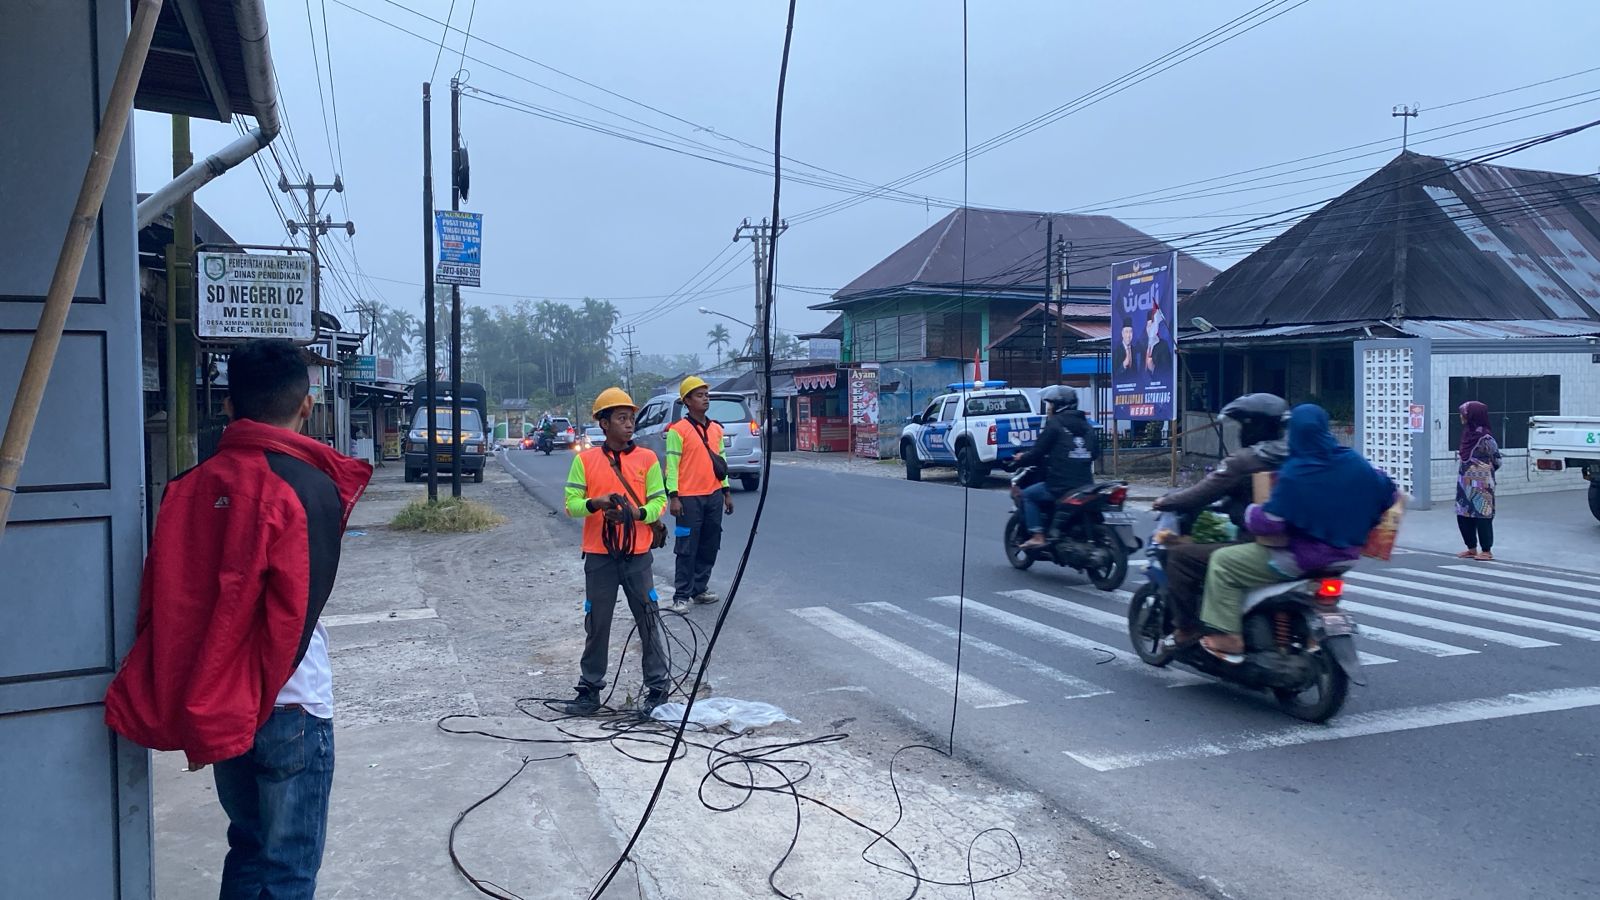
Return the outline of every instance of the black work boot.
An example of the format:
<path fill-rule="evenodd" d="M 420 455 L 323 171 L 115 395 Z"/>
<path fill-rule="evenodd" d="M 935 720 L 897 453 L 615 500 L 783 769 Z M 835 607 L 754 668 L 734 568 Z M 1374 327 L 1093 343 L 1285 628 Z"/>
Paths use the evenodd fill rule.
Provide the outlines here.
<path fill-rule="evenodd" d="M 576 690 L 576 697 L 565 705 L 564 712 L 569 715 L 578 716 L 585 716 L 592 715 L 599 711 L 601 705 L 598 690 L 593 688 L 581 687 Z"/>
<path fill-rule="evenodd" d="M 655 708 L 669 701 L 670 697 L 669 689 L 653 689 L 648 691 L 638 704 L 639 711 L 648 717 Z"/>

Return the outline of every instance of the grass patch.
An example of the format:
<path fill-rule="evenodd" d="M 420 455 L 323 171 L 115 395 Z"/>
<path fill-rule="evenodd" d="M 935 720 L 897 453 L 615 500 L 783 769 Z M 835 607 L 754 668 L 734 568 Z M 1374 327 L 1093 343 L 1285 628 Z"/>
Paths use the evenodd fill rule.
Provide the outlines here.
<path fill-rule="evenodd" d="M 485 531 L 503 523 L 507 520 L 486 505 L 461 498 L 450 497 L 431 503 L 424 499 L 413 501 L 400 511 L 390 524 L 396 530 L 430 533 L 468 533 Z"/>

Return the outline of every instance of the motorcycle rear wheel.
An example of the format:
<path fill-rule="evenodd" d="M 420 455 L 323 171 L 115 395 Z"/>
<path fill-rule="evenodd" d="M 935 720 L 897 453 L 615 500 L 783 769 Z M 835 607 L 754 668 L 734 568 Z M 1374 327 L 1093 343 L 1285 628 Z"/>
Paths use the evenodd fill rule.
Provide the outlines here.
<path fill-rule="evenodd" d="M 1128 632 L 1131 644 L 1141 660 L 1147 664 L 1158 667 L 1166 666 L 1172 660 L 1173 650 L 1163 646 L 1163 640 L 1170 631 L 1169 623 L 1170 613 L 1165 597 L 1154 584 L 1146 583 L 1131 597 L 1128 613 Z"/>
<path fill-rule="evenodd" d="M 1014 515 L 1007 523 L 1004 535 L 1004 542 L 1007 558 L 1013 567 L 1022 570 L 1027 570 L 1033 565 L 1035 558 L 1019 548 L 1024 540 L 1025 529 L 1020 516 Z"/>
<path fill-rule="evenodd" d="M 1316 652 L 1311 655 L 1316 674 L 1312 686 L 1300 691 L 1278 688 L 1272 690 L 1280 706 L 1293 717 L 1312 723 L 1322 723 L 1333 717 L 1342 709 L 1348 694 L 1348 677 L 1330 653 Z"/>
<path fill-rule="evenodd" d="M 1098 567 L 1090 567 L 1083 570 L 1097 589 L 1107 592 L 1114 591 L 1121 587 L 1126 578 L 1129 566 L 1127 549 L 1114 529 L 1103 524 L 1092 526 L 1090 534 L 1092 543 L 1102 546 L 1109 554 L 1109 561 Z"/>

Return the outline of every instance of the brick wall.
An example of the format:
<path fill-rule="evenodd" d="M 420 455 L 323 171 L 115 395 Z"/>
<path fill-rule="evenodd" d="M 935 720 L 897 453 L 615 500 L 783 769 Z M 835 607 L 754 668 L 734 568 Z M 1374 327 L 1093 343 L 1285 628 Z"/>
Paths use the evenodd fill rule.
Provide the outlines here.
<path fill-rule="evenodd" d="M 1432 495 L 1435 502 L 1450 502 L 1454 497 L 1457 466 L 1454 446 L 1449 443 L 1449 424 L 1456 411 L 1448 405 L 1450 377 L 1517 377 L 1553 375 L 1561 376 L 1561 414 L 1600 416 L 1600 366 L 1592 362 L 1590 353 L 1521 352 L 1453 354 L 1441 353 L 1436 349 L 1432 359 L 1432 386 L 1428 412 L 1428 426 L 1432 440 Z M 1544 472 L 1534 469 L 1525 449 L 1505 450 L 1503 464 L 1497 478 L 1497 489 L 1502 495 L 1576 489 L 1585 486 L 1579 472 Z M 1507 341 L 1508 348 L 1516 347 L 1516 341 Z"/>

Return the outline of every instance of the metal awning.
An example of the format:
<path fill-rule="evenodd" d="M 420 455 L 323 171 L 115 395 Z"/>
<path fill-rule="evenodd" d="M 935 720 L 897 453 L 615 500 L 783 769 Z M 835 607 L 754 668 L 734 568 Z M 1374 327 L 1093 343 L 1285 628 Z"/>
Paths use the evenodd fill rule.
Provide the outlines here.
<path fill-rule="evenodd" d="M 254 115 L 246 77 L 246 65 L 235 2 L 224 0 L 165 0 L 160 11 L 148 56 L 136 91 L 135 106 L 139 109 L 162 113 L 186 115 L 225 122 L 234 114 Z M 130 0 L 130 9 L 137 4 Z"/>

